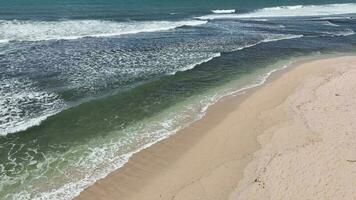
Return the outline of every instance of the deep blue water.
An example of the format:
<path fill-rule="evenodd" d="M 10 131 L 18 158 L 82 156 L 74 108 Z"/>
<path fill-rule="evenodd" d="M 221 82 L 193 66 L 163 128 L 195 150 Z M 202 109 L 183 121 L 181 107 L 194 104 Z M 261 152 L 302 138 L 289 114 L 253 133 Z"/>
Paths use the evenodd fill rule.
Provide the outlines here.
<path fill-rule="evenodd" d="M 2 2 L 0 4 L 0 199 L 70 199 L 94 181 L 124 164 L 132 153 L 167 136 L 188 123 L 198 119 L 204 114 L 206 107 L 221 97 L 244 87 L 263 83 L 266 73 L 283 66 L 300 57 L 336 53 L 354 52 L 356 40 L 356 4 L 344 4 L 340 1 L 155 1 L 72 1 L 19 0 Z M 285 7 L 265 8 L 280 5 Z M 307 4 L 324 4 L 312 6 Z M 339 3 L 331 5 L 326 3 Z"/>
<path fill-rule="evenodd" d="M 285 5 L 298 5 L 319 4 L 342 3 L 351 3 L 355 1 L 339 0 L 253 0 L 199 0 L 195 1 L 189 0 L 172 0 L 168 1 L 162 0 L 77 0 L 63 0 L 59 1 L 47 0 L 0 0 L 0 19 L 16 19 L 39 20 L 77 19 L 95 19 L 118 20 L 129 20 L 169 19 L 181 17 L 197 16 L 208 13 L 213 9 L 235 9 L 244 12 L 260 8 Z M 170 13 L 175 13 L 179 16 L 171 16 Z"/>

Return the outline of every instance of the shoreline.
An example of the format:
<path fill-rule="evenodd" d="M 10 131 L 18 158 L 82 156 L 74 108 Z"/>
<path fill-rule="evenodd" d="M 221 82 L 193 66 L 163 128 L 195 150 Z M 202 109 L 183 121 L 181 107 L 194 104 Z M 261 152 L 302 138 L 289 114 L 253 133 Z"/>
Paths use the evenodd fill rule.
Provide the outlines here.
<path fill-rule="evenodd" d="M 219 191 L 217 196 L 212 199 L 219 199 L 223 196 L 227 197 L 235 188 L 242 178 L 243 172 L 246 166 L 250 163 L 253 153 L 259 149 L 260 145 L 257 140 L 258 133 L 253 133 L 253 131 L 246 131 L 250 133 L 232 137 L 240 139 L 241 147 L 232 147 L 226 153 L 230 154 L 223 158 L 209 158 L 204 151 L 210 152 L 209 144 L 214 144 L 213 138 L 218 141 L 220 139 L 216 129 L 227 131 L 226 124 L 232 124 L 236 119 L 230 116 L 240 112 L 244 104 L 248 104 L 248 100 L 272 83 L 293 71 L 299 66 L 317 60 L 323 60 L 324 55 L 318 58 L 308 58 L 303 60 L 297 61 L 285 69 L 277 70 L 268 76 L 266 81 L 260 85 L 247 89 L 243 95 L 233 95 L 225 96 L 216 103 L 209 107 L 204 117 L 185 128 L 170 136 L 134 154 L 127 163 L 123 166 L 84 190 L 76 199 L 114 199 L 119 197 L 123 199 L 141 199 L 140 195 L 146 199 L 171 199 L 174 194 L 182 194 L 180 188 L 175 185 L 185 185 L 198 177 L 206 178 L 205 174 L 214 171 L 216 177 L 228 177 L 229 181 L 223 181 L 219 184 L 213 181 L 206 181 L 208 185 L 218 184 L 220 188 L 215 186 L 213 191 Z M 191 199 L 196 191 L 200 191 L 199 186 L 193 182 L 187 188 L 193 193 L 186 191 L 184 195 L 189 195 L 184 198 Z M 189 167 L 185 165 L 183 160 L 195 161 Z M 235 174 L 227 173 L 232 171 L 221 169 L 226 167 L 235 169 Z M 163 191 L 158 189 L 154 190 L 154 185 L 164 187 Z M 245 129 L 249 127 L 245 123 L 240 129 Z M 241 144 L 247 140 L 249 144 Z M 231 160 L 227 165 L 225 160 Z M 253 126 L 252 120 L 248 125 Z M 198 168 L 204 166 L 204 170 Z M 241 120 L 246 120 L 240 116 Z M 179 184 L 172 184 L 176 182 Z"/>

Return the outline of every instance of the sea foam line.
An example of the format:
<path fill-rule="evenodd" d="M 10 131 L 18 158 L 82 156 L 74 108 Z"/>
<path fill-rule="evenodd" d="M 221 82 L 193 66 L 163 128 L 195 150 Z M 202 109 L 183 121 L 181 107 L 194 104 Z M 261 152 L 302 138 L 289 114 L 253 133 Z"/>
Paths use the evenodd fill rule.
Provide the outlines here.
<path fill-rule="evenodd" d="M 287 6 L 271 7 L 259 9 L 249 13 L 239 14 L 227 14 L 225 13 L 217 15 L 217 14 L 213 15 L 209 15 L 197 17 L 197 19 L 209 20 L 207 19 L 233 19 L 256 18 L 263 18 L 286 17 L 321 16 L 326 16 L 347 14 L 351 14 L 356 13 L 356 3 L 348 3 L 346 4 L 335 4 L 313 5 L 307 5 Z"/>
<path fill-rule="evenodd" d="M 290 39 L 294 39 L 303 37 L 303 35 L 282 35 L 281 37 L 273 38 L 267 38 L 255 43 L 237 48 L 236 51 L 237 51 L 252 47 L 262 43 L 277 41 Z M 215 53 L 215 54 L 208 58 L 192 64 L 180 69 L 175 72 L 169 74 L 173 75 L 179 72 L 185 71 L 193 69 L 197 66 L 210 61 L 213 59 L 221 56 L 221 53 Z"/>
<path fill-rule="evenodd" d="M 184 26 L 198 26 L 207 23 L 207 21 L 197 20 L 170 21 L 147 21 L 121 22 L 97 20 L 76 20 L 54 21 L 30 21 L 8 20 L 0 20 L 0 43 L 5 43 L 11 41 L 31 41 L 54 40 L 71 40 L 86 37 L 105 37 L 129 34 L 134 34 L 148 32 L 153 32 L 164 31 Z"/>
<path fill-rule="evenodd" d="M 337 27 L 340 26 L 329 21 L 324 21 L 324 25 L 329 26 L 333 26 Z"/>
<path fill-rule="evenodd" d="M 0 43 L 8 43 L 9 41 L 10 40 L 4 39 L 0 39 Z"/>
<path fill-rule="evenodd" d="M 199 61 L 199 62 L 188 65 L 185 67 L 180 69 L 173 73 L 170 74 L 173 75 L 179 72 L 185 71 L 195 68 L 195 67 L 204 63 L 208 62 L 217 57 L 220 57 L 221 55 L 221 53 L 216 53 L 214 54 L 210 57 L 206 59 Z"/>
<path fill-rule="evenodd" d="M 350 29 L 345 29 L 347 30 L 342 30 L 338 32 L 322 32 L 328 36 L 330 35 L 333 36 L 347 36 L 354 35 L 355 33 L 354 31 Z"/>
<path fill-rule="evenodd" d="M 237 11 L 235 9 L 231 9 L 223 10 L 218 9 L 216 10 L 212 10 L 213 13 L 218 14 L 225 14 L 234 13 Z"/>
<path fill-rule="evenodd" d="M 20 122 L 17 126 L 8 128 L 6 129 L 0 129 L 0 136 L 5 136 L 9 134 L 17 133 L 18 132 L 25 131 L 30 128 L 33 127 L 38 126 L 49 117 L 55 115 L 59 113 L 61 111 L 54 111 L 41 116 L 26 120 L 27 121 Z"/>

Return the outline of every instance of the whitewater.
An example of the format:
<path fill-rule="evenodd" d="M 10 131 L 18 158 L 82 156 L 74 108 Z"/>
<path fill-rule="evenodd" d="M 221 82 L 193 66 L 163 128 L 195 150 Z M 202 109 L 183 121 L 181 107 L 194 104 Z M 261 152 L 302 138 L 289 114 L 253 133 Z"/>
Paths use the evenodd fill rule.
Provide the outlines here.
<path fill-rule="evenodd" d="M 138 33 L 162 31 L 168 30 L 183 26 L 198 26 L 207 23 L 207 21 L 194 20 L 172 21 L 140 21 L 122 22 L 98 20 L 75 20 L 53 21 L 31 21 L 9 20 L 0 20 L 0 42 L 5 43 L 11 41 L 31 41 L 54 40 L 73 40 L 85 37 L 107 37 L 128 34 L 134 34 Z"/>
<path fill-rule="evenodd" d="M 213 14 L 214 15 L 209 15 L 197 17 L 197 19 L 207 20 L 208 19 L 236 19 L 259 18 L 265 18 L 288 17 L 292 17 L 323 16 L 327 16 L 349 14 L 356 13 L 356 3 L 349 3 L 347 4 L 336 4 L 314 5 L 306 5 L 286 6 L 270 7 L 266 8 L 258 9 L 254 11 L 241 14 L 227 14 L 223 12 L 223 14 L 219 13 Z"/>

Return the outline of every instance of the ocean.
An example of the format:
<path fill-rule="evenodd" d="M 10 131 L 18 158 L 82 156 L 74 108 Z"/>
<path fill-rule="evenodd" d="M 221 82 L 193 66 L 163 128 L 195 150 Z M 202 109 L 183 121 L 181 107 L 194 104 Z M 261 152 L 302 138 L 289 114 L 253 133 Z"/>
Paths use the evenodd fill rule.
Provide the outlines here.
<path fill-rule="evenodd" d="M 356 3 L 348 1 L 285 1 L 277 0 L 231 1 L 227 0 L 213 1 L 112 0 L 64 0 L 58 1 L 36 0 L 0 0 L 0 199 L 8 200 L 35 199 L 71 199 L 97 180 L 125 164 L 133 154 L 173 134 L 204 116 L 208 107 L 226 95 L 241 95 L 247 89 L 263 84 L 271 73 L 289 66 L 298 59 L 343 53 L 354 53 L 356 45 Z"/>

